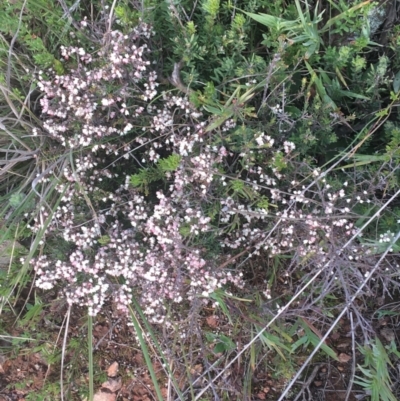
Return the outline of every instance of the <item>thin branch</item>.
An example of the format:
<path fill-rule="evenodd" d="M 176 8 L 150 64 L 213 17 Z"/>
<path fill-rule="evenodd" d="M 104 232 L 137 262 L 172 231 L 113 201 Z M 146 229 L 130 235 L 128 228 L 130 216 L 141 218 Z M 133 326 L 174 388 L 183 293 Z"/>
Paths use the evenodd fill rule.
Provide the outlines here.
<path fill-rule="evenodd" d="M 300 368 L 294 377 L 290 382 L 278 400 L 279 401 L 283 401 L 288 393 L 296 382 L 306 367 L 311 361 L 314 356 L 318 351 L 338 323 L 348 310 L 359 295 L 364 287 L 366 285 L 373 274 L 378 268 L 388 253 L 391 247 L 400 237 L 400 230 L 396 236 L 386 250 L 382 255 L 369 274 L 362 283 L 352 298 L 343 309 L 326 333 L 314 349 L 313 351 L 304 363 Z M 400 189 L 396 194 L 396 195 L 400 193 Z"/>
<path fill-rule="evenodd" d="M 295 302 L 316 279 L 336 258 L 336 256 L 322 266 L 310 279 L 276 315 L 271 320 L 267 325 L 262 328 L 254 338 L 247 344 L 241 350 L 225 367 L 222 371 L 211 380 L 199 393 L 196 397 L 195 401 L 199 400 L 212 384 L 216 380 L 239 358 L 241 354 L 245 352 L 257 339 L 261 337 L 264 332 Z M 282 401 L 291 388 L 298 379 L 305 368 L 315 354 L 328 337 L 331 332 L 337 323 L 347 310 L 350 305 L 350 302 L 344 309 L 330 329 L 327 332 L 321 340 L 310 356 L 297 373 L 283 393 L 278 401 Z M 360 232 L 362 232 L 400 193 L 399 189 L 370 219 L 361 227 Z M 389 251 L 390 246 L 382 256 L 371 272 L 371 275 L 366 278 L 352 299 L 351 303 L 354 301 L 368 281 L 374 271 L 376 270 L 383 259 Z M 355 233 L 337 253 L 337 255 L 342 252 L 358 237 L 359 233 Z M 400 231 L 394 241 L 395 243 L 400 236 Z"/>
<path fill-rule="evenodd" d="M 69 305 L 67 313 L 67 317 L 66 322 L 64 336 L 63 341 L 62 352 L 60 376 L 60 385 L 61 401 L 64 401 L 64 385 L 63 387 L 64 378 L 63 374 L 64 368 L 65 354 L 66 346 L 68 335 L 69 324 L 72 306 L 70 305 Z"/>
<path fill-rule="evenodd" d="M 350 312 L 351 333 L 352 341 L 352 352 L 353 356 L 352 361 L 352 367 L 351 374 L 348 384 L 348 389 L 347 389 L 345 401 L 348 401 L 351 394 L 354 379 L 355 375 L 356 362 L 355 343 L 355 330 L 353 320 L 353 315 L 351 311 Z"/>

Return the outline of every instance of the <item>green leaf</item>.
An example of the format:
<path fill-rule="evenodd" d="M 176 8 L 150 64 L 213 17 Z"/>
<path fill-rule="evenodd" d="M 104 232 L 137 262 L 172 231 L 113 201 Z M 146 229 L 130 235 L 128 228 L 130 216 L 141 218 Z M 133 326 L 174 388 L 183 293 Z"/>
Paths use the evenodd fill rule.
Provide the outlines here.
<path fill-rule="evenodd" d="M 233 324 L 231 316 L 228 309 L 225 301 L 224 300 L 225 294 L 223 290 L 219 289 L 218 289 L 211 293 L 209 297 L 218 303 L 218 306 L 221 307 L 221 308 L 223 312 L 226 316 L 231 324 Z"/>
<path fill-rule="evenodd" d="M 99 244 L 103 245 L 104 246 L 110 243 L 110 237 L 108 235 L 105 235 L 101 236 L 98 240 Z"/>
<path fill-rule="evenodd" d="M 354 98 L 364 100 L 370 100 L 370 98 L 360 94 L 353 92 L 345 90 L 338 90 L 339 94 L 342 96 L 350 98 Z"/>
<path fill-rule="evenodd" d="M 288 26 L 287 23 L 292 21 L 288 21 L 268 14 L 262 14 L 264 13 L 257 14 L 246 12 L 245 12 L 247 15 L 256 21 L 268 27 L 268 28 L 277 30 L 277 29 L 280 23 L 281 24 L 286 23 L 286 26 Z"/>
<path fill-rule="evenodd" d="M 337 110 L 338 108 L 334 101 L 329 97 L 327 93 L 324 85 L 322 81 L 307 61 L 305 61 L 305 64 L 311 76 L 311 81 L 314 82 L 318 93 L 322 101 L 325 105 L 326 106 L 334 110 Z"/>
<path fill-rule="evenodd" d="M 16 208 L 22 204 L 25 198 L 26 197 L 24 193 L 13 193 L 10 197 L 9 202 L 11 206 L 11 207 Z"/>
<path fill-rule="evenodd" d="M 207 127 L 205 131 L 205 132 L 209 132 L 219 127 L 220 126 L 227 120 L 231 117 L 233 116 L 233 111 L 230 109 L 225 109 L 223 114 L 220 116 L 214 119 L 213 120 Z"/>
<path fill-rule="evenodd" d="M 341 19 L 345 18 L 353 13 L 359 9 L 363 8 L 365 6 L 369 5 L 371 2 L 371 0 L 367 0 L 354 6 L 347 9 L 345 11 L 334 17 L 329 19 L 325 25 L 322 29 L 321 32 L 328 30 L 330 26 L 334 24 Z M 331 5 L 335 5 L 333 1 L 328 0 Z M 340 8 L 336 8 L 339 10 L 340 12 Z"/>
<path fill-rule="evenodd" d="M 236 347 L 235 343 L 233 342 L 231 338 L 225 335 L 221 334 L 217 334 L 210 332 L 206 332 L 208 333 L 205 333 L 206 338 L 209 343 L 216 343 L 216 344 L 213 349 L 215 353 L 222 353 L 228 351 L 234 350 Z"/>
<path fill-rule="evenodd" d="M 307 336 L 302 336 L 293 344 L 292 344 L 291 348 L 291 352 L 295 352 L 297 349 L 303 345 L 307 344 L 308 346 L 309 341 Z"/>
<path fill-rule="evenodd" d="M 355 154 L 353 157 L 354 161 L 353 163 L 345 165 L 346 166 L 341 166 L 335 169 L 342 169 L 353 168 L 359 166 L 370 164 L 376 162 L 382 162 L 386 160 L 388 158 L 384 155 L 363 155 Z"/>
<path fill-rule="evenodd" d="M 219 341 L 214 348 L 214 352 L 218 353 L 230 351 L 234 350 L 236 347 L 235 343 L 232 340 L 232 339 L 226 336 L 221 334 L 220 336 L 219 334 Z"/>
<path fill-rule="evenodd" d="M 217 107 L 219 108 L 209 105 L 205 105 L 203 106 L 205 110 L 215 115 L 222 116 L 223 114 L 223 109 L 221 107 Z"/>
<path fill-rule="evenodd" d="M 294 106 L 286 106 L 285 109 L 285 111 L 289 113 L 291 117 L 296 119 L 300 117 L 302 114 L 301 110 Z"/>
<path fill-rule="evenodd" d="M 130 182 L 133 187 L 137 187 L 143 185 L 144 183 L 143 176 L 140 174 L 132 174 L 130 178 Z"/>
<path fill-rule="evenodd" d="M 23 319 L 19 322 L 23 325 L 33 321 L 34 321 L 36 317 L 37 319 L 41 313 L 43 309 L 43 304 L 39 303 L 38 303 L 34 305 L 27 304 L 27 308 L 28 312 L 24 315 Z"/>
<path fill-rule="evenodd" d="M 398 93 L 400 89 L 400 71 L 398 71 L 395 76 L 394 80 L 393 81 L 393 89 L 395 93 Z"/>
<path fill-rule="evenodd" d="M 320 339 L 302 320 L 300 323 L 303 328 L 305 332 L 305 335 L 308 339 L 309 343 L 310 343 L 315 347 L 320 343 Z M 326 354 L 332 358 L 337 361 L 338 359 L 336 352 L 331 348 L 324 343 L 319 347 L 326 353 Z"/>
<path fill-rule="evenodd" d="M 274 349 L 282 358 L 282 359 L 286 360 L 286 359 L 282 351 L 283 350 L 285 350 L 290 353 L 291 352 L 291 348 L 290 348 L 282 342 L 280 338 L 268 332 L 269 331 L 264 331 L 260 337 L 260 339 L 264 345 L 271 349 Z M 256 326 L 257 332 L 261 331 L 261 328 Z"/>

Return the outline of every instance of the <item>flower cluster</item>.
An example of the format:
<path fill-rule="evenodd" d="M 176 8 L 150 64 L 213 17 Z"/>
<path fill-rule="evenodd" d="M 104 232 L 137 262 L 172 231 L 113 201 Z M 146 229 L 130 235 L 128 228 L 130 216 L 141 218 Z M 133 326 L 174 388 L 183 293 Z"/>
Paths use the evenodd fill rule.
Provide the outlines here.
<path fill-rule="evenodd" d="M 153 71 L 149 71 L 150 62 L 143 57 L 148 51 L 146 43 L 140 44 L 148 35 L 150 29 L 147 24 L 142 24 L 141 28 L 136 30 L 129 35 L 125 35 L 118 31 L 112 31 L 109 36 L 109 42 L 95 55 L 88 54 L 83 48 L 73 47 L 61 47 L 61 54 L 63 59 L 74 67 L 69 74 L 61 75 L 56 75 L 51 71 L 52 79 L 47 79 L 43 71 L 39 72 L 38 86 L 43 94 L 40 102 L 45 119 L 43 126 L 45 133 L 58 141 L 64 146 L 72 149 L 91 146 L 93 150 L 97 150 L 98 144 L 104 142 L 104 138 L 126 135 L 132 128 L 132 121 L 127 119 L 130 114 L 137 119 L 143 112 L 143 104 L 154 98 L 157 92 L 157 74 Z M 126 82 L 122 86 L 119 82 Z M 136 102 L 131 101 L 136 98 Z"/>

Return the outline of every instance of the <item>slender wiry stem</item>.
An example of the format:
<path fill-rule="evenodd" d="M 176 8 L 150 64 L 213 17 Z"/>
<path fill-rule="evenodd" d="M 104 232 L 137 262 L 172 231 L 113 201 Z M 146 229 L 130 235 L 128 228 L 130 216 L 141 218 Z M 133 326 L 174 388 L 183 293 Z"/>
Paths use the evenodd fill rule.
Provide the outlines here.
<path fill-rule="evenodd" d="M 61 365 L 60 378 L 60 385 L 61 401 L 64 401 L 64 386 L 63 388 L 64 379 L 63 375 L 64 369 L 65 354 L 68 335 L 70 317 L 71 313 L 71 305 L 69 305 L 68 310 L 66 315 L 66 319 L 64 335 L 62 349 Z"/>
<path fill-rule="evenodd" d="M 94 379 L 93 352 L 93 320 L 92 316 L 88 313 L 88 339 L 87 337 L 88 345 L 88 354 L 89 376 L 89 401 L 93 401 L 94 393 Z"/>

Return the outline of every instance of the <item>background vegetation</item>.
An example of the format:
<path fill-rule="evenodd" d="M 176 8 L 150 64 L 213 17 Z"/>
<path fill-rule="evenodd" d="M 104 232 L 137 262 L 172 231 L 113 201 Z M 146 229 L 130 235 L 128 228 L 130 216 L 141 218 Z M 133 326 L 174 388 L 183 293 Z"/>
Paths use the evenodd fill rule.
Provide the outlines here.
<path fill-rule="evenodd" d="M 6 399 L 55 400 L 93 399 L 95 390 L 107 379 L 115 381 L 108 392 L 126 399 L 190 400 L 350 400 L 354 399 L 393 400 L 400 399 L 398 302 L 400 235 L 399 170 L 400 148 L 400 37 L 397 2 L 325 0 L 321 2 L 244 0 L 89 1 L 7 0 L 0 4 L 0 153 L 1 239 L 0 294 L 1 395 Z M 120 377 L 106 368 L 116 359 L 120 364 Z"/>

